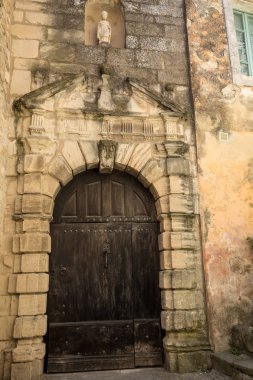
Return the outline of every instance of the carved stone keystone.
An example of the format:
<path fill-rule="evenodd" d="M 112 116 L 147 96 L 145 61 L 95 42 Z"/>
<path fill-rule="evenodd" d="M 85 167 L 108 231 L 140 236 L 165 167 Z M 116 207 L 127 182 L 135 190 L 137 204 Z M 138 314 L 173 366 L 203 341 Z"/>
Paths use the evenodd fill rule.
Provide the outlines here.
<path fill-rule="evenodd" d="M 116 144 L 115 142 L 110 140 L 105 140 L 107 141 L 100 141 L 99 144 L 99 172 L 102 173 L 112 173 L 112 172 L 114 168 L 116 149 Z"/>

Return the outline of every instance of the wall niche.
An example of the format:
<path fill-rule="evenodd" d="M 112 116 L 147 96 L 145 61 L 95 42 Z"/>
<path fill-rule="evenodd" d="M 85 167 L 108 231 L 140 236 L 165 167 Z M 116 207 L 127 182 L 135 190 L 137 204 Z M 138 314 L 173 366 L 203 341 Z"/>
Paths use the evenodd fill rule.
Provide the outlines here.
<path fill-rule="evenodd" d="M 109 14 L 107 20 L 109 22 L 111 29 L 111 35 L 110 46 L 117 48 L 125 48 L 125 23 L 124 10 L 119 0 L 87 0 L 85 7 L 85 45 L 94 46 L 98 46 L 99 44 L 97 36 L 97 32 L 98 24 L 102 18 L 102 12 L 105 11 Z"/>

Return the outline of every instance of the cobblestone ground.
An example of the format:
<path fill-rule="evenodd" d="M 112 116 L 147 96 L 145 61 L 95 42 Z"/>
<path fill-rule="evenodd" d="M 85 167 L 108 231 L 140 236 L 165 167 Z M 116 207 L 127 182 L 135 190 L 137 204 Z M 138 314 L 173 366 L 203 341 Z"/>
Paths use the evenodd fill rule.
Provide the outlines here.
<path fill-rule="evenodd" d="M 88 372 L 82 373 L 66 374 L 44 375 L 44 380 L 227 380 L 231 379 L 231 378 L 215 371 L 204 373 L 177 374 L 171 374 L 163 369 L 157 368 L 155 369 L 146 369 L 124 370 L 116 371 Z"/>

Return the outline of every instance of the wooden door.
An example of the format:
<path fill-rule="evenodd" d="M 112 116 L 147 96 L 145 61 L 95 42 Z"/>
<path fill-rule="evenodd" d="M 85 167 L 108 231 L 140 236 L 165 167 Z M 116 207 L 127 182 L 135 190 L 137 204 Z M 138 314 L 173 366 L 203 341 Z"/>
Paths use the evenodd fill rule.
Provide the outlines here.
<path fill-rule="evenodd" d="M 159 263 L 157 245 L 157 224 L 155 220 L 155 210 L 150 194 L 137 182 L 129 176 L 115 173 L 111 175 L 100 175 L 94 171 L 78 176 L 67 186 L 62 191 L 56 199 L 54 221 L 51 225 L 52 251 L 50 262 L 50 288 L 48 304 L 49 327 L 47 372 L 68 372 L 107 369 L 129 368 L 162 364 L 161 354 L 160 309 L 160 294 L 158 284 Z"/>

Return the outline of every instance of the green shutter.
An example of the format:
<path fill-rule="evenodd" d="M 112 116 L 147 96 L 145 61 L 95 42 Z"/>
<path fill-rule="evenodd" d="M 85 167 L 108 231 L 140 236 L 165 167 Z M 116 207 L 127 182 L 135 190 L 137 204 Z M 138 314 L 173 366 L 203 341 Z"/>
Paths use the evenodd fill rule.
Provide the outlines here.
<path fill-rule="evenodd" d="M 234 20 L 236 32 L 237 40 L 241 71 L 243 75 L 253 76 L 253 16 L 243 12 L 235 11 L 234 14 Z"/>

